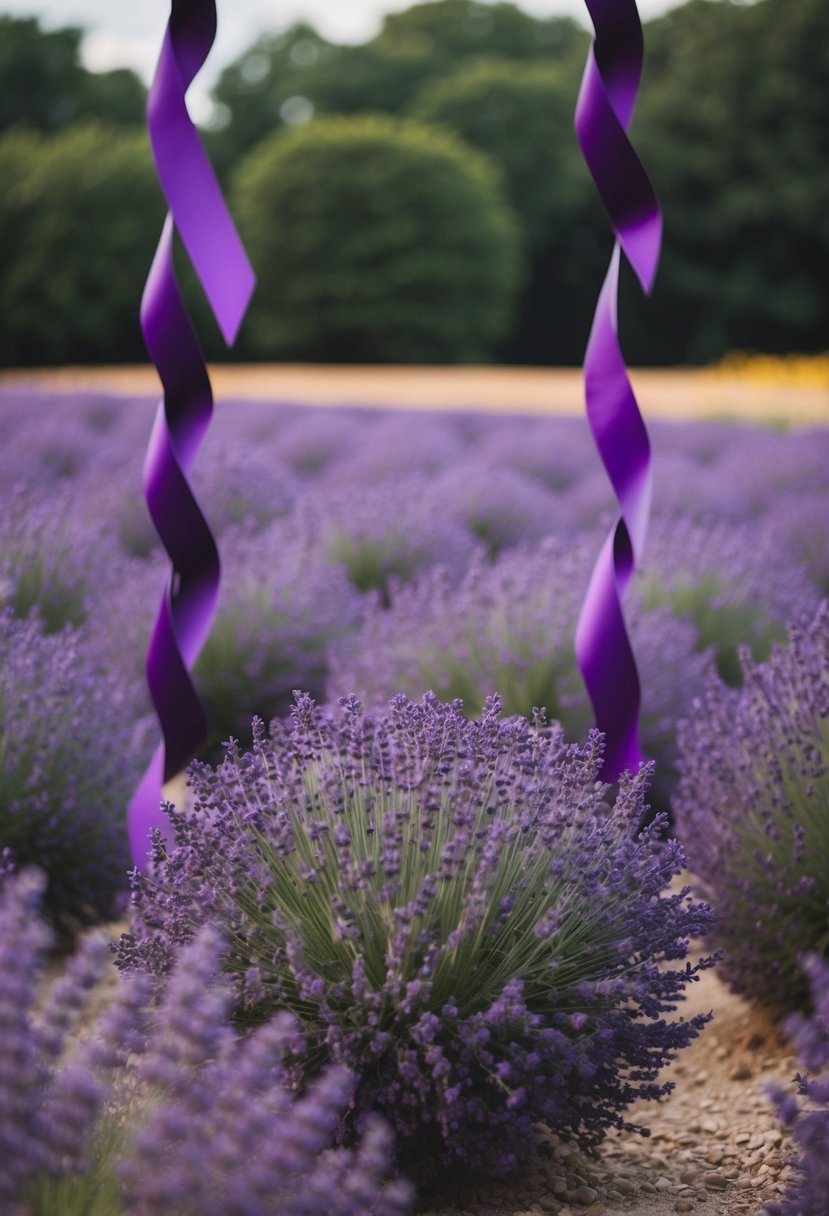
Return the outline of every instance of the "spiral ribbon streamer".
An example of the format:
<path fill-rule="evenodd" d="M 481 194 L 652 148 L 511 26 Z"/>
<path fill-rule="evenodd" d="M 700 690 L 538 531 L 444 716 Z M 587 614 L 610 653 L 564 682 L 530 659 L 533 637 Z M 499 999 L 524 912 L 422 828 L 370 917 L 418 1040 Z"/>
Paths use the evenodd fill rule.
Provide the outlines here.
<path fill-rule="evenodd" d="M 215 0 L 174 0 L 148 102 L 147 121 L 157 172 L 169 209 L 141 301 L 141 326 L 148 353 L 158 370 L 163 390 L 144 465 L 144 486 L 150 514 L 172 563 L 164 590 L 147 655 L 147 678 L 163 737 L 129 805 L 128 824 L 133 858 L 140 867 L 146 858 L 150 828 L 167 829 L 160 807 L 162 784 L 180 772 L 199 750 L 206 736 L 205 714 L 189 672 L 208 635 L 217 600 L 220 568 L 217 546 L 186 478 L 213 413 L 212 391 L 202 352 L 184 305 L 173 267 L 173 235 L 177 231 L 199 278 L 225 341 L 232 345 L 254 288 L 254 275 L 185 102 L 185 93 L 206 59 L 216 34 Z"/>
<path fill-rule="evenodd" d="M 583 154 L 607 212 L 615 240 L 608 271 L 599 297 L 584 359 L 586 409 L 591 430 L 619 502 L 620 514 L 605 542 L 594 567 L 576 631 L 576 653 L 599 727 L 607 739 L 602 779 L 614 781 L 625 768 L 635 769 L 643 759 L 638 740 L 640 687 L 636 664 L 624 620 L 621 600 L 643 553 L 651 499 L 650 442 L 628 377 L 619 342 L 617 316 L 620 256 L 623 251 L 645 292 L 649 294 L 657 268 L 661 243 L 661 218 L 656 194 L 627 134 L 639 86 L 643 57 L 643 34 L 635 0 L 585 0 L 596 32 L 589 51 L 575 114 L 576 133 Z"/>

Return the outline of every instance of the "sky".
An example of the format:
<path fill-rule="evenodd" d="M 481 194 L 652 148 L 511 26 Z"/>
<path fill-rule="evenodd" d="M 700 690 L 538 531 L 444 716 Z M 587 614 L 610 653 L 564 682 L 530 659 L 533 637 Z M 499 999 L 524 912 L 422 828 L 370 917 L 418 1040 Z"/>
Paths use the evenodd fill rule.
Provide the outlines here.
<path fill-rule="evenodd" d="M 193 117 L 198 121 L 207 120 L 211 108 L 207 96 L 222 67 L 242 53 L 263 32 L 278 32 L 304 19 L 331 41 L 360 43 L 372 37 L 380 28 L 384 14 L 409 8 L 414 0 L 218 0 L 218 35 L 213 50 L 188 99 Z M 83 61 L 89 70 L 100 71 L 118 67 L 131 67 L 149 84 L 170 7 L 168 0 L 0 0 L 0 15 L 38 17 L 47 30 L 72 25 L 88 31 L 83 46 Z M 519 0 L 520 7 L 538 17 L 570 16 L 590 25 L 584 0 Z M 684 0 L 639 0 L 639 12 L 644 21 L 675 6 Z"/>

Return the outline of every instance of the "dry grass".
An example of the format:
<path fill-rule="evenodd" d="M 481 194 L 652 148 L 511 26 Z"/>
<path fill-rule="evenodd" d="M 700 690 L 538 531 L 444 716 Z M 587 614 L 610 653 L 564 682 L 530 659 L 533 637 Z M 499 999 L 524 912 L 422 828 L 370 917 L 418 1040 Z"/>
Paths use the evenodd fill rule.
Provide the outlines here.
<path fill-rule="evenodd" d="M 482 367 L 320 366 L 285 364 L 214 365 L 211 372 L 216 399 L 233 397 L 267 401 L 287 400 L 309 404 L 392 406 L 407 408 L 473 410 L 527 414 L 579 414 L 583 408 L 582 378 L 580 369 Z M 645 417 L 685 420 L 721 418 L 761 421 L 779 425 L 829 424 L 829 386 L 823 378 L 803 377 L 794 363 L 787 376 L 785 361 L 775 363 L 775 377 L 755 377 L 753 368 L 739 362 L 722 364 L 715 369 L 634 369 L 630 375 Z M 13 370 L 0 373 L 0 388 L 18 384 L 58 390 L 91 391 L 154 395 L 160 387 L 153 367 L 145 366 Z"/>

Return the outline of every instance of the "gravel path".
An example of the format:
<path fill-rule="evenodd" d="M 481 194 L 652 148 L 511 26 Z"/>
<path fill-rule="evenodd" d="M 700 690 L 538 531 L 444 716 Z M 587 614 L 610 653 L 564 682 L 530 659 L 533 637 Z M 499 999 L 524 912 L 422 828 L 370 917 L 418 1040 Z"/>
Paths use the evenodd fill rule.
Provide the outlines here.
<path fill-rule="evenodd" d="M 790 1172 L 788 1146 L 763 1091 L 767 1081 L 792 1082 L 799 1065 L 771 1017 L 731 994 L 712 971 L 705 971 L 680 1012 L 685 1016 L 714 1009 L 714 1021 L 667 1072 L 677 1088 L 663 1103 L 643 1103 L 630 1109 L 631 1120 L 651 1129 L 648 1138 L 612 1132 L 593 1158 L 547 1135 L 540 1155 L 517 1181 L 445 1195 L 420 1209 L 422 1216 L 596 1216 L 615 1213 L 641 1213 L 645 1216 L 671 1216 L 675 1213 L 695 1213 L 699 1216 L 757 1216 L 764 1202 L 776 1197 Z"/>

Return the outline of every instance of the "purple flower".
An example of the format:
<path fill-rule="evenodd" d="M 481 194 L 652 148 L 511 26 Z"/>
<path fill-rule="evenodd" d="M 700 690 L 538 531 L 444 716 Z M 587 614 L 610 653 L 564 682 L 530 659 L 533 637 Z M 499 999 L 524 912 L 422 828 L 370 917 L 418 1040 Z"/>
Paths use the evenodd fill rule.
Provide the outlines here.
<path fill-rule="evenodd" d="M 401 1178 L 390 1179 L 391 1145 L 389 1131 L 377 1119 L 367 1119 L 355 1149 L 331 1148 L 355 1084 L 352 1075 L 341 1067 L 324 1068 L 299 1097 L 294 1089 L 295 1060 L 305 1047 L 294 1017 L 283 1012 L 248 1035 L 239 1035 L 226 1018 L 231 992 L 218 976 L 222 936 L 208 924 L 181 953 L 160 994 L 146 973 L 123 977 L 104 1012 L 70 1044 L 68 1040 L 108 954 L 100 941 L 85 942 L 66 979 L 55 983 L 48 995 L 46 1021 L 33 1015 L 49 936 L 37 914 L 43 882 L 35 871 L 24 871 L 0 888 L 0 1152 L 0 1212 L 86 1210 L 103 1197 L 126 1216 L 153 1216 L 170 1210 L 186 1216 L 315 1216 L 405 1216 L 412 1208 L 412 1189 Z"/>
<path fill-rule="evenodd" d="M 328 648 L 356 628 L 361 606 L 360 598 L 340 565 L 325 558 L 312 538 L 293 520 L 277 521 L 259 533 L 227 530 L 223 547 L 223 578 L 217 616 L 194 670 L 195 681 L 207 709 L 213 745 L 230 737 L 250 738 L 250 721 L 255 714 L 266 719 L 289 712 L 293 690 L 302 687 L 321 695 L 328 672 Z"/>
<path fill-rule="evenodd" d="M 5 658 L 0 676 L 0 728 L 3 744 L 0 760 L 0 848 L 8 849 L 17 866 L 36 864 L 48 874 L 47 907 L 63 925 L 114 916 L 126 889 L 130 861 L 125 822 L 126 804 L 144 759 L 134 744 L 134 709 L 132 693 L 117 677 L 103 674 L 90 663 L 79 635 L 69 630 L 44 636 L 34 621 L 17 621 L 8 612 L 0 613 L 0 648 Z"/>
<path fill-rule="evenodd" d="M 338 484 L 331 488 L 317 487 L 297 504 L 297 525 L 316 541 L 321 554 L 344 567 L 354 586 L 361 592 L 377 590 L 387 597 L 391 580 L 409 581 L 417 571 L 438 561 L 451 570 L 463 568 L 472 544 L 471 534 L 463 524 L 452 518 L 443 501 L 435 494 L 433 481 L 421 473 L 359 486 Z"/>
<path fill-rule="evenodd" d="M 720 675 L 728 684 L 738 684 L 741 677 L 737 648 L 747 645 L 758 662 L 768 657 L 773 642 L 784 640 L 787 623 L 813 615 L 821 599 L 801 568 L 784 553 L 771 530 L 755 521 L 748 523 L 693 522 L 687 519 L 659 517 L 651 527 L 644 566 L 636 581 L 636 590 L 646 609 L 665 605 L 678 617 L 690 620 L 697 632 L 699 650 L 712 648 Z"/>
<path fill-rule="evenodd" d="M 788 647 L 775 647 L 767 663 L 758 666 L 744 650 L 741 655 L 743 687 L 735 691 L 713 678 L 705 695 L 679 730 L 681 780 L 674 801 L 677 830 L 688 851 L 689 863 L 717 911 L 716 937 L 726 950 L 721 973 L 735 989 L 758 1000 L 793 1008 L 805 1002 L 808 990 L 796 960 L 800 951 L 825 950 L 829 886 L 829 608 L 825 603 L 807 628 L 790 628 Z"/>
<path fill-rule="evenodd" d="M 397 1134 L 401 1159 L 432 1170 L 463 1165 L 497 1172 L 515 1165 L 515 1144 L 531 1147 L 538 1121 L 595 1144 L 608 1126 L 626 1126 L 623 1110 L 634 1099 L 667 1093 L 658 1069 L 697 1034 L 707 1018 L 667 1019 L 698 967 L 669 965 L 686 956 L 688 940 L 710 926 L 708 907 L 663 889 L 685 862 L 675 841 L 655 848 L 661 822 L 639 835 L 646 774 L 624 779 L 611 814 L 607 789 L 597 784 L 602 742 L 594 733 L 584 748 L 565 744 L 559 728 L 536 728 L 522 718 L 501 719 L 496 699 L 473 721 L 431 695 L 416 704 L 399 695 L 383 717 L 366 717 L 352 697 L 336 711 L 321 710 L 304 694 L 296 699 L 292 725 L 276 720 L 268 738 L 258 723 L 251 754 L 231 749 L 220 769 L 191 768 L 195 807 L 186 816 L 170 809 L 175 845 L 156 839 L 151 874 L 136 877 L 134 931 L 119 943 L 119 965 L 166 971 L 206 919 L 227 927 L 226 969 L 232 978 L 236 1008 L 248 1019 L 267 1019 L 277 1008 L 294 1010 L 309 1044 L 297 1066 L 308 1080 L 326 1063 L 345 1067 L 358 1078 L 346 1131 L 352 1136 L 373 1110 L 383 1115 Z"/>
<path fill-rule="evenodd" d="M 810 983 L 812 1010 L 810 1017 L 794 1016 L 787 1020 L 787 1029 L 794 1039 L 797 1051 L 808 1072 L 807 1077 L 798 1077 L 798 1093 L 807 1100 L 803 1105 L 782 1089 L 772 1089 L 771 1094 L 780 1118 L 789 1129 L 800 1154 L 797 1164 L 797 1176 L 780 1203 L 766 1205 L 767 1216 L 824 1216 L 829 1188 L 829 960 L 812 953 L 801 960 Z"/>

